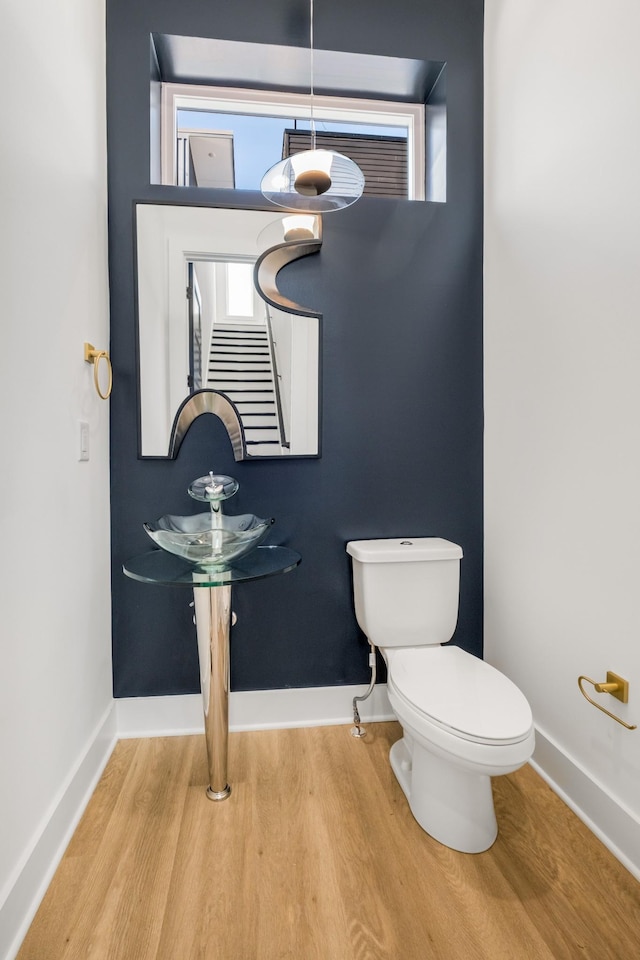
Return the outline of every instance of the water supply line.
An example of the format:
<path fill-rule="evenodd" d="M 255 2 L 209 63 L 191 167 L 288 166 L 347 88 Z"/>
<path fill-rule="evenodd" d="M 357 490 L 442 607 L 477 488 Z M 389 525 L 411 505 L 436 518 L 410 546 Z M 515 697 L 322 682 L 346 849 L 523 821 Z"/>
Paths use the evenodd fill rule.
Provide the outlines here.
<path fill-rule="evenodd" d="M 369 664 L 371 668 L 371 680 L 367 691 L 362 695 L 353 698 L 353 711 L 354 725 L 351 729 L 350 732 L 353 737 L 362 738 L 366 736 L 366 731 L 361 725 L 361 721 L 359 711 L 357 706 L 358 702 L 366 700 L 372 693 L 376 682 L 376 655 L 374 646 L 370 643 Z"/>

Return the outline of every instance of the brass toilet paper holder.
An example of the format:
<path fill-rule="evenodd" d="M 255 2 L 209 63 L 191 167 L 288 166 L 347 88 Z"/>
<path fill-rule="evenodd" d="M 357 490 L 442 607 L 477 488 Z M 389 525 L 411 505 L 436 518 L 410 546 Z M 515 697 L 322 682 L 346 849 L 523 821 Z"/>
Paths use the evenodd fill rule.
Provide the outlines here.
<path fill-rule="evenodd" d="M 583 688 L 582 683 L 584 681 L 592 684 L 597 693 L 608 693 L 624 703 L 628 703 L 628 697 L 629 685 L 628 681 L 611 671 L 607 671 L 606 681 L 598 682 L 584 675 L 579 676 L 578 680 L 578 684 L 580 691 L 587 700 L 598 709 L 629 730 L 633 730 L 637 729 L 637 725 L 632 725 L 626 722 L 608 710 L 589 696 Z"/>

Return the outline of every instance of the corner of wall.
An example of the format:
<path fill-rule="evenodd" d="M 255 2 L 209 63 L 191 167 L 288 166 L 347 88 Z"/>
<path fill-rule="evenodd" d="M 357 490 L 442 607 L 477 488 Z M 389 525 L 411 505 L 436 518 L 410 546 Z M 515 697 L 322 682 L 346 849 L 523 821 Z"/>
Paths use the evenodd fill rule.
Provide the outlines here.
<path fill-rule="evenodd" d="M 4 960 L 13 960 L 31 923 L 75 829 L 91 797 L 116 743 L 116 713 L 112 701 L 59 792 L 53 799 L 43 820 L 36 831 L 32 843 L 0 895 L 0 957 Z"/>
<path fill-rule="evenodd" d="M 634 814 L 608 793 L 605 787 L 599 783 L 573 760 L 543 731 L 536 729 L 536 747 L 531 765 L 567 805 L 629 871 L 640 881 L 640 823 Z"/>

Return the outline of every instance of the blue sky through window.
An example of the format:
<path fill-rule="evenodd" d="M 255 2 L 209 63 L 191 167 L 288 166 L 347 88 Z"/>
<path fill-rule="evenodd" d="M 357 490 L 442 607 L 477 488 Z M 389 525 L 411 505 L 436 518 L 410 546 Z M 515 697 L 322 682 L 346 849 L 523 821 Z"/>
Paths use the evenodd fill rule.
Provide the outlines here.
<path fill-rule="evenodd" d="M 234 156 L 236 189 L 259 190 L 262 177 L 267 170 L 282 158 L 283 131 L 287 128 L 310 129 L 310 119 L 295 120 L 291 118 L 215 113 L 207 111 L 177 110 L 178 129 L 199 130 L 217 130 L 232 131 L 234 138 Z M 328 130 L 341 133 L 356 133 L 398 137 L 407 134 L 406 128 L 358 123 L 342 123 L 315 119 L 316 131 Z"/>

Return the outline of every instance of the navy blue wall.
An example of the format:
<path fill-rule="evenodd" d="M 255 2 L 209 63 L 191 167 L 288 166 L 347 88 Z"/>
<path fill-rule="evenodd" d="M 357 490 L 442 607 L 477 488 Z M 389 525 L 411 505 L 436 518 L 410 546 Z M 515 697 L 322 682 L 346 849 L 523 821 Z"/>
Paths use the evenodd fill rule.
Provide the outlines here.
<path fill-rule="evenodd" d="M 244 206 L 260 205 L 256 194 L 185 190 L 149 185 L 149 34 L 155 32 L 279 44 L 306 44 L 307 0 L 208 0 L 107 0 L 108 152 L 113 389 L 111 417 L 114 684 L 116 697 L 196 692 L 199 688 L 196 644 L 188 590 L 141 585 L 122 575 L 122 562 L 152 546 L 141 524 L 166 512 L 187 514 L 197 508 L 186 493 L 189 482 L 211 470 L 236 476 L 241 486 L 229 509 L 277 518 L 268 542 L 288 545 L 302 553 L 302 565 L 288 575 L 233 588 L 238 622 L 232 633 L 232 690 L 359 683 L 368 680 L 367 647 L 353 616 L 348 539 L 440 535 L 463 546 L 460 616 L 455 643 L 480 655 L 482 646 L 482 1 L 474 0 L 323 0 L 315 5 L 315 44 L 318 48 L 447 62 L 448 134 L 448 199 L 446 204 L 367 199 L 325 218 L 323 251 L 284 270 L 280 285 L 284 293 L 324 313 L 322 352 L 323 385 L 322 458 L 234 463 L 227 435 L 215 416 L 203 416 L 192 425 L 175 462 L 137 459 L 137 391 L 132 207 L 134 200 L 164 200 Z"/>

